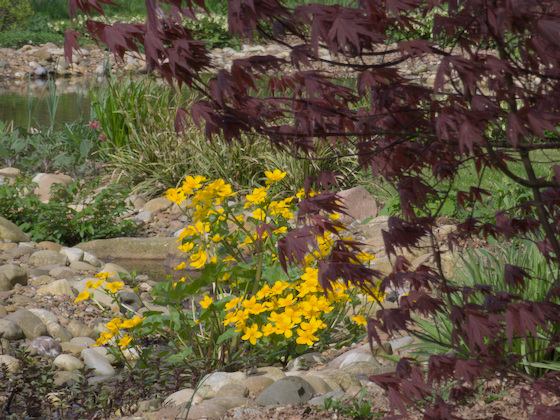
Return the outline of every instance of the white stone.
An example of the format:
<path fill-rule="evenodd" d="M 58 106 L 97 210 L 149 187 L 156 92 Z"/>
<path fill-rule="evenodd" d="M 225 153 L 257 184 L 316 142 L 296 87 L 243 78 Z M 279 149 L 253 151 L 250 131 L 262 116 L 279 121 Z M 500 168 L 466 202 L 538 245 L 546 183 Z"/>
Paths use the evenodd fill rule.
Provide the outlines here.
<path fill-rule="evenodd" d="M 115 369 L 111 365 L 107 358 L 103 356 L 95 350 L 87 348 L 82 351 L 81 356 L 86 366 L 94 370 L 94 373 L 98 376 L 115 376 Z"/>
<path fill-rule="evenodd" d="M 226 372 L 215 372 L 205 376 L 202 380 L 201 384 L 196 392 L 197 395 L 204 399 L 210 399 L 215 397 L 218 391 L 222 386 L 233 383 L 237 383 L 239 384 L 246 379 L 246 374 L 242 372 L 234 372 L 230 373 Z"/>
<path fill-rule="evenodd" d="M 83 261 L 86 262 L 91 265 L 98 268 L 102 267 L 103 264 L 102 263 L 100 260 L 90 253 L 86 251 L 84 251 L 83 257 Z"/>
<path fill-rule="evenodd" d="M 49 322 L 58 323 L 59 323 L 58 317 L 53 313 L 45 309 L 35 308 L 33 308 L 27 309 L 41 319 L 41 320 L 46 326 Z"/>
<path fill-rule="evenodd" d="M 67 256 L 69 261 L 72 262 L 83 261 L 84 251 L 78 248 L 62 248 L 59 252 Z"/>

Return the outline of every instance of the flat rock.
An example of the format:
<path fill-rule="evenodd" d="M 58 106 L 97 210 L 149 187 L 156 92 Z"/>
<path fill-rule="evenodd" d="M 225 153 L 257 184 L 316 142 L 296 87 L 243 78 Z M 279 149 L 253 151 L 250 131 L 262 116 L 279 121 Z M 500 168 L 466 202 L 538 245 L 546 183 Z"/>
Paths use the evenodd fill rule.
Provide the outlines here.
<path fill-rule="evenodd" d="M 164 260 L 170 251 L 177 248 L 176 238 L 160 237 L 150 237 L 148 238 L 121 238 L 103 239 L 95 240 L 79 244 L 77 247 L 94 255 L 101 260 L 118 259 Z"/>
<path fill-rule="evenodd" d="M 67 295 L 75 299 L 75 294 L 72 289 L 69 283 L 65 278 L 60 280 L 56 280 L 50 283 L 40 287 L 36 290 L 38 294 L 63 295 Z"/>
<path fill-rule="evenodd" d="M 258 405 L 265 406 L 282 406 L 300 404 L 304 403 L 311 399 L 315 391 L 311 385 L 303 379 L 296 376 L 292 376 L 277 381 L 264 390 L 257 398 L 255 401 Z"/>
<path fill-rule="evenodd" d="M 17 340 L 23 338 L 24 336 L 23 330 L 19 326 L 19 325 L 14 322 L 9 320 L 5 318 L 0 319 L 0 336 L 6 339 L 11 340 Z"/>
<path fill-rule="evenodd" d="M 148 201 L 144 206 L 142 210 L 145 211 L 150 211 L 154 213 L 161 212 L 166 210 L 171 207 L 171 205 L 174 203 L 165 197 L 159 197 Z"/>
<path fill-rule="evenodd" d="M 17 283 L 24 286 L 28 284 L 28 275 L 25 269 L 13 264 L 8 264 L 0 266 L 0 290 L 1 291 L 11 290 Z M 5 287 L 1 287 L 4 283 Z"/>
<path fill-rule="evenodd" d="M 69 354 L 61 354 L 55 358 L 53 362 L 53 365 L 58 367 L 66 371 L 80 370 L 84 367 L 84 363 L 76 357 Z"/>
<path fill-rule="evenodd" d="M 3 217 L 0 217 L 0 240 L 9 240 L 16 243 L 28 241 L 30 240 L 30 236 L 22 231 L 18 226 Z"/>
<path fill-rule="evenodd" d="M 107 358 L 102 355 L 94 349 L 86 348 L 81 353 L 81 357 L 87 367 L 94 370 L 95 375 L 100 376 L 115 376 L 115 369 L 111 365 Z"/>
<path fill-rule="evenodd" d="M 239 397 L 246 398 L 249 394 L 249 389 L 245 385 L 236 383 L 225 385 L 219 389 L 216 395 L 216 398 Z"/>
<path fill-rule="evenodd" d="M 32 340 L 40 336 L 44 336 L 48 333 L 45 324 L 41 320 L 41 319 L 28 310 L 19 310 L 6 316 L 3 320 L 7 320 L 15 322 L 22 330 L 26 338 Z"/>
<path fill-rule="evenodd" d="M 48 322 L 46 325 L 48 334 L 62 343 L 70 341 L 73 337 L 72 333 L 67 329 L 61 325 L 57 323 L 52 322 Z"/>
<path fill-rule="evenodd" d="M 28 310 L 41 319 L 41 320 L 45 325 L 50 322 L 54 323 L 58 323 L 58 317 L 53 313 L 52 312 L 45 309 L 36 308 L 32 308 Z"/>
<path fill-rule="evenodd" d="M 82 249 L 76 248 L 62 248 L 59 253 L 66 255 L 67 258 L 70 263 L 75 262 L 82 261 L 83 259 L 84 252 Z"/>
<path fill-rule="evenodd" d="M 55 251 L 49 250 L 41 250 L 33 253 L 29 259 L 30 264 L 35 267 L 39 267 L 55 265 L 60 265 L 65 266 L 68 262 L 68 257 L 65 255 Z"/>
<path fill-rule="evenodd" d="M 191 388 L 186 388 L 173 393 L 164 400 L 163 405 L 164 407 L 169 406 L 177 406 L 190 403 L 194 405 L 202 402 L 203 400 L 199 395 L 195 395 L 195 390 Z"/>
<path fill-rule="evenodd" d="M 244 372 L 214 372 L 204 377 L 201 382 L 196 392 L 201 397 L 204 399 L 210 399 L 215 397 L 219 389 L 226 385 L 236 383 L 241 383 L 247 378 Z"/>
<path fill-rule="evenodd" d="M 272 378 L 262 375 L 264 376 L 251 376 L 246 379 L 242 382 L 242 385 L 245 386 L 254 397 L 258 397 L 262 391 L 274 383 L 274 381 Z"/>

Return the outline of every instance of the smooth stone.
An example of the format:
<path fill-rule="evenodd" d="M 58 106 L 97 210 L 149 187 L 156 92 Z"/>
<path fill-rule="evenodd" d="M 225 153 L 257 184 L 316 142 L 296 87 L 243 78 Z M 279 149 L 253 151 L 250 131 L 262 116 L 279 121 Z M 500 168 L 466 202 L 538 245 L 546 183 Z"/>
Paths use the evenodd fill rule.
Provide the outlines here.
<path fill-rule="evenodd" d="M 59 323 L 58 318 L 54 313 L 45 309 L 35 308 L 30 308 L 29 311 L 41 319 L 42 322 L 46 325 L 50 322 L 55 323 Z"/>
<path fill-rule="evenodd" d="M 375 199 L 364 187 L 360 186 L 338 192 L 337 195 L 345 207 L 346 215 L 342 213 L 339 221 L 344 224 L 348 224 L 356 220 L 363 221 L 367 219 L 376 217 L 378 212 L 377 204 Z"/>
<path fill-rule="evenodd" d="M 77 247 L 93 254 L 102 260 L 115 259 L 161 260 L 164 260 L 170 252 L 180 252 L 177 248 L 178 245 L 175 238 L 161 237 L 151 237 L 147 238 L 122 238 L 100 239 L 78 244 Z"/>
<path fill-rule="evenodd" d="M 38 244 L 40 249 L 46 250 L 50 250 L 58 252 L 63 248 L 63 246 L 57 243 L 50 241 L 43 241 Z"/>
<path fill-rule="evenodd" d="M 258 368 L 254 370 L 251 372 L 251 376 L 256 375 L 260 375 L 269 377 L 275 381 L 282 379 L 286 377 L 286 375 L 283 371 L 276 367 L 275 367 L 267 366 L 269 367 L 264 367 Z"/>
<path fill-rule="evenodd" d="M 316 394 L 324 394 L 333 391 L 333 389 L 321 378 L 317 376 L 313 375 L 305 375 L 301 377 L 303 379 L 311 385 L 315 391 Z"/>
<path fill-rule="evenodd" d="M 99 272 L 99 268 L 88 263 L 83 261 L 73 261 L 75 262 L 70 262 L 70 263 L 69 267 L 76 270 L 84 271 L 92 273 L 97 273 Z"/>
<path fill-rule="evenodd" d="M 47 330 L 45 324 L 41 320 L 41 319 L 28 310 L 19 310 L 6 316 L 3 320 L 9 320 L 15 322 L 20 327 L 24 334 L 26 338 L 32 340 L 38 337 L 47 335 Z"/>
<path fill-rule="evenodd" d="M 274 383 L 274 379 L 264 375 L 262 376 L 251 376 L 244 380 L 242 383 L 249 391 L 254 397 L 258 397 L 263 390 Z"/>
<path fill-rule="evenodd" d="M 216 398 L 239 397 L 246 398 L 249 394 L 249 389 L 243 384 L 234 383 L 230 384 L 224 386 L 219 389 L 216 395 Z"/>
<path fill-rule="evenodd" d="M 144 206 L 142 210 L 145 211 L 150 211 L 154 213 L 156 213 L 164 211 L 171 207 L 171 205 L 174 203 L 165 197 L 159 197 L 148 201 Z"/>
<path fill-rule="evenodd" d="M 30 256 L 29 260 L 29 264 L 35 267 L 41 267 L 53 265 L 59 265 L 66 266 L 68 262 L 68 257 L 65 255 L 55 251 L 49 250 L 42 250 L 34 253 Z"/>
<path fill-rule="evenodd" d="M 81 357 L 87 367 L 93 369 L 96 376 L 114 376 L 116 372 L 108 360 L 94 349 L 86 348 L 81 353 Z"/>
<path fill-rule="evenodd" d="M 395 339 L 394 339 L 389 342 L 391 345 L 393 350 L 396 350 L 410 345 L 414 343 L 414 338 L 410 336 L 406 336 Z"/>
<path fill-rule="evenodd" d="M 53 365 L 58 367 L 66 371 L 81 370 L 84 366 L 82 361 L 76 357 L 68 354 L 61 354 L 55 358 L 53 362 Z"/>
<path fill-rule="evenodd" d="M 51 188 L 53 184 L 60 184 L 64 186 L 69 186 L 73 179 L 67 175 L 61 174 L 51 174 L 39 173 L 31 180 L 39 185 L 35 188 L 34 193 L 38 196 L 41 201 L 46 202 L 50 200 L 51 196 Z"/>
<path fill-rule="evenodd" d="M 72 344 L 81 348 L 80 352 L 81 351 L 87 348 L 92 348 L 96 342 L 96 340 L 86 336 L 79 336 L 75 337 L 70 340 L 70 344 Z"/>
<path fill-rule="evenodd" d="M 325 364 L 328 360 L 320 353 L 315 352 L 311 353 L 307 353 L 297 357 L 288 363 L 287 367 L 289 371 L 306 370 L 314 366 L 321 364 Z"/>
<path fill-rule="evenodd" d="M 143 211 L 134 216 L 134 220 L 137 222 L 149 223 L 153 221 L 154 219 L 154 213 L 151 211 Z"/>
<path fill-rule="evenodd" d="M 4 306 L 2 305 L 0 305 L 0 318 L 2 318 L 6 316 L 8 314 Z"/>
<path fill-rule="evenodd" d="M 257 404 L 252 400 L 245 397 L 235 396 L 228 397 L 216 397 L 206 401 L 209 403 L 220 405 L 227 410 L 242 407 L 257 407 Z"/>
<path fill-rule="evenodd" d="M 168 396 L 163 402 L 163 406 L 178 406 L 183 404 L 191 403 L 193 405 L 200 404 L 203 400 L 199 395 L 195 395 L 195 390 L 190 388 L 185 388 L 174 393 Z"/>
<path fill-rule="evenodd" d="M 15 178 L 20 175 L 21 175 L 21 170 L 17 168 L 13 167 L 6 167 L 0 169 L 0 176 L 6 177 Z"/>
<path fill-rule="evenodd" d="M 255 401 L 258 405 L 265 406 L 284 406 L 289 405 L 302 404 L 311 399 L 315 391 L 311 385 L 303 379 L 296 376 L 291 376 L 277 381 L 264 390 L 256 399 Z"/>
<path fill-rule="evenodd" d="M 61 347 L 63 352 L 68 353 L 75 356 L 80 356 L 83 349 L 80 345 L 73 344 L 70 342 L 61 342 Z"/>
<path fill-rule="evenodd" d="M 83 258 L 83 262 L 87 263 L 97 268 L 101 268 L 103 264 L 98 258 L 89 252 L 85 251 L 84 250 Z"/>
<path fill-rule="evenodd" d="M 20 339 L 24 337 L 24 333 L 18 324 L 14 322 L 9 320 L 5 318 L 0 319 L 0 336 L 6 339 L 11 340 L 16 340 Z"/>
<path fill-rule="evenodd" d="M 0 217 L 0 240 L 8 240 L 16 243 L 28 241 L 30 240 L 30 236 L 22 231 L 18 226 L 3 217 Z"/>
<path fill-rule="evenodd" d="M 4 365 L 7 369 L 9 372 L 14 373 L 18 372 L 20 369 L 20 363 L 15 357 L 8 355 L 0 355 L 0 366 Z"/>
<path fill-rule="evenodd" d="M 343 399 L 346 395 L 346 393 L 341 391 L 331 391 L 329 392 L 324 394 L 317 397 L 311 399 L 307 402 L 309 405 L 316 406 L 324 406 L 325 402 L 329 397 L 333 401 L 339 401 Z"/>
<path fill-rule="evenodd" d="M 79 375 L 75 372 L 65 371 L 56 372 L 54 380 L 54 386 L 62 388 L 69 388 L 73 386 L 79 379 Z"/>
<path fill-rule="evenodd" d="M 25 287 L 28 283 L 28 275 L 25 269 L 13 264 L 8 264 L 0 266 L 0 279 L 4 279 L 7 283 L 8 289 L 0 287 L 0 291 L 11 290 L 17 283 Z"/>
<path fill-rule="evenodd" d="M 59 265 L 55 266 L 49 266 L 49 275 L 57 279 L 61 279 L 72 280 L 81 275 L 81 271 L 66 266 L 62 266 Z"/>
<path fill-rule="evenodd" d="M 91 327 L 87 326 L 82 323 L 78 321 L 72 320 L 66 327 L 72 334 L 75 338 L 83 337 L 92 338 L 94 342 L 99 336 Z"/>
<path fill-rule="evenodd" d="M 118 264 L 111 263 L 107 263 L 103 265 L 99 273 L 114 273 L 106 279 L 111 282 L 119 281 L 123 281 L 119 275 L 119 273 L 126 274 L 125 279 L 131 280 L 130 272 L 126 269 Z"/>
<path fill-rule="evenodd" d="M 75 294 L 70 285 L 66 279 L 62 279 L 60 280 L 56 280 L 50 283 L 45 285 L 38 288 L 36 292 L 37 294 L 54 295 L 67 295 L 71 297 L 71 298 L 75 298 Z"/>
<path fill-rule="evenodd" d="M 215 372 L 205 376 L 201 381 L 197 390 L 196 393 L 205 400 L 213 398 L 216 396 L 218 390 L 225 385 L 236 383 L 242 383 L 247 377 L 245 373 L 241 372 Z"/>
<path fill-rule="evenodd" d="M 361 382 L 357 377 L 350 373 L 339 369 L 335 369 L 329 373 L 329 377 L 337 381 L 341 388 L 345 391 L 353 386 L 361 386 Z"/>
<path fill-rule="evenodd" d="M 70 263 L 75 262 L 82 261 L 83 259 L 84 251 L 78 248 L 62 248 L 60 251 L 61 254 L 65 255 Z"/>
<path fill-rule="evenodd" d="M 224 417 L 227 413 L 227 409 L 222 406 L 217 404 L 213 404 L 208 401 L 203 401 L 201 404 L 190 407 L 187 418 L 188 420 L 211 419 L 218 419 Z"/>
<path fill-rule="evenodd" d="M 11 248 L 4 251 L 4 255 L 10 258 L 11 259 L 19 259 L 26 255 L 28 255 L 32 254 L 38 250 L 36 249 L 31 247 L 25 246 L 19 246 L 15 245 L 17 246 Z"/>
<path fill-rule="evenodd" d="M 119 297 L 119 301 L 123 304 L 128 308 L 132 309 L 133 311 L 137 311 L 143 307 L 143 303 L 137 294 L 133 292 L 123 291 L 118 293 Z"/>
<path fill-rule="evenodd" d="M 37 354 L 41 356 L 56 357 L 62 352 L 61 344 L 55 339 L 51 337 L 47 336 L 39 336 L 31 341 L 26 348 L 33 354 Z"/>
<path fill-rule="evenodd" d="M 62 343 L 70 341 L 73 337 L 72 333 L 60 324 L 52 322 L 48 322 L 46 325 L 48 334 Z"/>

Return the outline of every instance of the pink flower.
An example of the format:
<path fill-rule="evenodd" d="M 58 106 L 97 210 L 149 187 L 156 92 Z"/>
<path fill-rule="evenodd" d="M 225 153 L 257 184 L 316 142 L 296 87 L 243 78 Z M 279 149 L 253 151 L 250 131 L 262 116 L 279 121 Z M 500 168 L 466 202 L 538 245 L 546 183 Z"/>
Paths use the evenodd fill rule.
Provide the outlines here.
<path fill-rule="evenodd" d="M 99 122 L 97 121 L 91 122 L 90 120 L 89 124 L 90 128 L 94 130 L 98 129 L 100 126 Z"/>
<path fill-rule="evenodd" d="M 105 142 L 106 138 L 102 133 L 99 137 L 99 140 L 103 142 L 104 140 Z"/>

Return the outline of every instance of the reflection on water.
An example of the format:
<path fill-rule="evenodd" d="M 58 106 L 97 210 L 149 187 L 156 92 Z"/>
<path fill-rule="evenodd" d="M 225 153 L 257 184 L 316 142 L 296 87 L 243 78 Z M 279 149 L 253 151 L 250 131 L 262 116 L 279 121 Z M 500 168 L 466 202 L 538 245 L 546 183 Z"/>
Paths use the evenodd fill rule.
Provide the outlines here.
<path fill-rule="evenodd" d="M 165 268 L 163 260 L 149 260 L 127 259 L 115 259 L 110 261 L 110 262 L 121 266 L 131 273 L 136 270 L 137 274 L 145 274 L 152 280 L 158 282 L 166 281 L 168 276 L 172 276 L 173 280 L 177 281 L 186 275 L 191 279 L 195 279 L 201 276 L 199 271 L 178 271 L 166 266 Z"/>
<path fill-rule="evenodd" d="M 45 80 L 40 79 L 32 81 L 20 81 L 0 82 L 0 120 L 8 123 L 13 121 L 14 126 L 28 127 L 29 120 L 31 116 L 31 122 L 29 126 L 37 128 L 50 125 L 48 105 L 49 97 L 49 83 Z M 81 118 L 87 121 L 91 117 L 90 96 L 90 88 L 101 85 L 102 81 L 94 81 L 81 78 L 73 78 L 69 79 L 58 79 L 54 81 L 56 89 L 53 93 L 60 97 L 55 120 L 60 123 L 71 123 Z"/>

